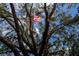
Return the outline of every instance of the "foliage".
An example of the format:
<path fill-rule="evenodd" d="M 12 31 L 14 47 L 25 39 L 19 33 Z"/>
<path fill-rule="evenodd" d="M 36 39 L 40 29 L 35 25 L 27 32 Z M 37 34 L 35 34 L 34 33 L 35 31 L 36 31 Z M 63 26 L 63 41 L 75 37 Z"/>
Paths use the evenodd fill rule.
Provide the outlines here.
<path fill-rule="evenodd" d="M 79 25 L 78 26 L 79 19 L 78 21 L 79 17 L 79 14 L 78 16 L 79 9 L 78 11 L 79 7 L 78 8 L 79 4 L 49 4 L 47 5 L 46 3 L 42 4 L 33 4 L 33 3 L 31 4 L 27 3 L 19 4 L 15 4 L 9 3 L 11 4 L 6 3 L 8 4 L 0 4 L 0 21 L 3 20 L 5 20 L 2 22 L 4 22 L 6 27 L 2 26 L 3 27 L 4 27 L 2 31 L 2 35 L 0 35 L 0 41 L 3 43 L 0 43 L 3 46 L 0 46 L 0 51 L 1 55 L 3 52 L 7 55 L 9 55 L 5 52 L 8 52 L 10 56 L 12 52 L 12 55 L 18 56 L 22 55 L 23 56 L 31 56 L 29 55 L 41 56 L 56 55 L 54 56 L 58 55 L 61 56 L 68 55 L 72 55 L 74 56 L 79 55 L 79 36 L 78 32 L 79 33 L 78 29 Z M 33 20 L 33 16 L 37 16 L 40 17 L 40 21 L 36 24 Z M 73 16 L 72 17 L 73 12 L 71 12 L 73 7 L 75 9 L 76 9 L 75 15 Z M 6 33 L 3 32 L 7 31 L 6 32 Z M 8 6 L 8 10 L 7 8 Z M 1 23 L 0 25 L 2 25 Z"/>

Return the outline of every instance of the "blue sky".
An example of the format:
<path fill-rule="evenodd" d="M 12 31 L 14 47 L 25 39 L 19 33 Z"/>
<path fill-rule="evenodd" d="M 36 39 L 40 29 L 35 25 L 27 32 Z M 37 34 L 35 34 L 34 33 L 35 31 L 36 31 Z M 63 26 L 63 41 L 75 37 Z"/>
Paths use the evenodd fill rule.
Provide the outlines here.
<path fill-rule="evenodd" d="M 68 10 L 70 11 L 66 13 L 69 14 L 73 17 L 76 15 L 77 11 L 77 6 L 72 5 L 72 7 Z M 65 13 L 67 10 L 69 9 L 67 9 L 69 4 L 65 4 L 63 8 L 61 6 L 61 8 Z M 62 11 L 61 10 L 61 12 L 62 12 Z"/>
<path fill-rule="evenodd" d="M 69 14 L 73 17 L 76 15 L 77 11 L 77 7 L 74 7 L 74 4 L 73 6 L 70 10 L 69 8 L 70 11 L 66 14 L 68 15 Z M 62 12 L 62 9 L 65 13 L 67 10 L 67 8 L 68 4 L 65 4 L 64 7 L 60 7 L 61 10 L 59 11 Z M 35 28 L 39 28 L 38 24 L 35 24 L 34 26 Z M 21 15 L 21 13 L 17 11 L 16 15 L 17 13 L 17 17 L 19 15 Z M 5 27 L 5 24 L 0 24 L 0 27 L 3 26 Z M 42 19 L 41 22 L 44 23 L 44 19 Z M 78 29 L 77 30 L 78 32 Z"/>
<path fill-rule="evenodd" d="M 70 10 L 67 14 L 67 15 L 71 15 L 73 18 L 78 12 L 77 11 L 77 7 L 72 7 L 72 8 L 68 10 Z M 54 37 L 54 34 L 50 41 L 51 42 L 57 40 L 58 36 L 59 37 L 61 36 L 56 34 Z M 67 11 L 67 3 L 63 8 L 59 7 L 62 9 L 61 11 L 60 9 L 60 12 L 62 12 L 62 10 L 65 12 Z M 3 23 L 1 24 L 0 25 L 0 29 L 2 27 L 3 28 L 4 27 L 5 29 L 5 24 Z M 34 24 L 35 29 L 36 28 L 39 28 L 39 25 L 38 24 Z M 74 30 L 75 28 L 78 33 L 79 31 L 79 26 L 74 28 Z M 21 15 L 21 13 L 17 11 L 16 15 L 17 13 L 17 17 L 19 15 Z M 41 21 L 44 25 L 44 19 L 43 19 Z M 67 45 L 63 46 L 66 47 L 66 46 Z M 53 41 L 52 39 L 53 37 Z M 68 32 L 69 32 L 69 31 L 68 30 Z"/>

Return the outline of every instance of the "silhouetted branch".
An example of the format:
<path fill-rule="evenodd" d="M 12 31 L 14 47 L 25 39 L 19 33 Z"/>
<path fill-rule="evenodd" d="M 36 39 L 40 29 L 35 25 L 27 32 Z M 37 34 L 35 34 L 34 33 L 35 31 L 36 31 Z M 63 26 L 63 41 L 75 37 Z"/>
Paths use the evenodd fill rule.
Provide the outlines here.
<path fill-rule="evenodd" d="M 54 4 L 53 8 L 50 14 L 48 16 L 48 12 L 46 8 L 46 3 L 44 3 L 44 9 L 46 17 L 45 22 L 45 30 L 43 34 L 43 39 L 41 47 L 39 53 L 39 55 L 43 55 L 42 54 L 44 50 L 44 49 L 47 50 L 48 42 L 48 38 L 47 40 L 49 28 L 49 22 L 51 18 L 51 17 L 53 14 L 56 8 L 56 4 Z M 45 51 L 44 55 L 45 54 L 46 56 L 47 52 L 47 51 Z"/>
<path fill-rule="evenodd" d="M 30 9 L 30 13 L 31 15 L 33 4 L 33 2 Z"/>
<path fill-rule="evenodd" d="M 49 15 L 49 17 L 50 19 L 53 14 L 56 8 L 56 2 L 53 6 L 52 10 Z"/>
<path fill-rule="evenodd" d="M 32 40 L 34 52 L 37 52 L 36 47 L 36 45 L 35 40 L 33 36 L 32 26 L 32 22 L 31 13 L 30 15 L 31 11 L 29 14 L 27 7 L 27 4 L 25 4 L 25 8 L 27 15 L 28 17 L 29 15 L 29 21 L 30 19 L 29 24 L 30 26 L 29 27 L 30 35 Z M 32 8 L 32 7 L 31 6 L 31 8 Z"/>
<path fill-rule="evenodd" d="M 48 13 L 46 7 L 46 3 L 44 3 L 44 9 L 46 17 L 45 22 L 45 30 L 43 34 L 43 39 L 41 45 L 40 52 L 39 50 L 39 55 L 42 55 L 43 51 L 47 46 L 46 43 L 47 45 L 47 37 L 48 33 L 49 25 Z M 45 48 L 45 46 L 46 46 L 46 47 Z"/>
<path fill-rule="evenodd" d="M 13 20 L 6 17 L 7 16 L 0 15 L 1 18 L 5 19 L 12 28 L 15 29 L 14 21 L 11 21 Z"/>
<path fill-rule="evenodd" d="M 11 2 L 10 4 L 11 9 L 13 16 L 14 20 L 16 29 L 15 28 L 18 38 L 18 40 L 20 49 L 24 55 L 28 55 L 26 51 L 26 48 L 24 47 L 21 35 L 20 31 L 21 33 L 20 27 L 18 21 L 20 19 L 17 18 L 14 6 Z"/>
<path fill-rule="evenodd" d="M 4 37 L 0 36 L 0 41 L 6 45 L 7 45 L 7 47 L 11 49 L 15 56 L 16 55 L 17 56 L 21 54 L 19 52 L 12 43 L 9 38 Z"/>
<path fill-rule="evenodd" d="M 75 16 L 73 19 L 69 20 L 63 19 L 63 24 L 66 25 L 75 24 L 79 24 L 79 16 Z"/>

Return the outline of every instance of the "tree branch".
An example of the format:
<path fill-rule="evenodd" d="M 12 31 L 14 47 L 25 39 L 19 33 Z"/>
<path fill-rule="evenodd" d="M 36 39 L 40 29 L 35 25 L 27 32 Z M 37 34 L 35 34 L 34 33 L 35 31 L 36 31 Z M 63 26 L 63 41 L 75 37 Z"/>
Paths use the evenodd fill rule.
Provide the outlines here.
<path fill-rule="evenodd" d="M 47 43 L 47 37 L 48 33 L 49 25 L 48 13 L 46 7 L 46 3 L 44 3 L 44 9 L 46 17 L 45 22 L 45 30 L 43 34 L 43 38 L 42 43 L 40 48 L 39 55 L 42 55 L 43 51 L 46 47 L 44 47 L 48 45 L 46 45 Z"/>
<path fill-rule="evenodd" d="M 31 18 L 31 14 L 30 14 L 31 12 L 29 13 L 27 8 L 27 4 L 25 4 L 25 9 L 28 17 L 29 17 L 30 22 L 29 22 L 30 26 L 29 26 L 30 36 L 31 36 L 32 42 L 33 43 L 33 48 L 34 50 L 32 51 L 37 52 L 37 50 L 36 50 L 36 43 L 34 37 L 33 37 L 33 31 L 32 31 L 32 18 Z M 31 8 L 32 8 L 32 7 Z M 31 11 L 31 10 L 30 10 Z M 37 55 L 37 54 L 36 55 Z"/>
<path fill-rule="evenodd" d="M 12 21 L 12 19 L 5 17 L 7 16 L 0 15 L 1 18 L 5 19 L 12 28 L 15 29 L 14 21 Z"/>
<path fill-rule="evenodd" d="M 31 15 L 33 4 L 33 2 L 30 9 L 30 13 Z"/>
<path fill-rule="evenodd" d="M 50 14 L 49 15 L 49 19 L 50 19 L 54 12 L 56 8 L 56 3 L 55 3 Z"/>
<path fill-rule="evenodd" d="M 11 49 L 15 56 L 20 56 L 20 53 L 19 52 L 15 47 L 10 40 L 11 39 L 9 39 L 5 37 L 0 36 L 0 41 L 6 45 L 7 45 L 7 47 Z"/>
<path fill-rule="evenodd" d="M 28 55 L 26 51 L 26 48 L 24 47 L 21 35 L 21 31 L 18 21 L 20 19 L 17 18 L 14 6 L 11 2 L 10 5 L 13 16 L 14 20 L 16 29 L 15 28 L 18 38 L 18 40 L 20 49 L 24 55 Z"/>
<path fill-rule="evenodd" d="M 75 24 L 79 24 L 79 16 L 75 16 L 73 19 L 69 20 L 63 19 L 63 23 L 64 25 Z"/>
<path fill-rule="evenodd" d="M 44 3 L 44 9 L 46 17 L 45 22 L 45 30 L 43 34 L 43 39 L 39 53 L 39 55 L 43 55 L 42 54 L 45 49 L 44 55 L 45 54 L 46 56 L 47 52 L 48 41 L 47 37 L 48 37 L 49 25 L 49 21 L 56 8 L 56 4 L 54 4 L 53 8 L 50 14 L 48 16 L 48 12 L 46 8 L 46 3 Z"/>

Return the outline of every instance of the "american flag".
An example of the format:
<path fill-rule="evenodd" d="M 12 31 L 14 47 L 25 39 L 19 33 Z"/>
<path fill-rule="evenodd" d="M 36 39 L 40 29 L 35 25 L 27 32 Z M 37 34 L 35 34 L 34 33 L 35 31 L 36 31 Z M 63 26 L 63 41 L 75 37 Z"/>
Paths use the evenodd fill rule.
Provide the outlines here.
<path fill-rule="evenodd" d="M 34 23 L 39 23 L 41 19 L 39 16 L 33 16 L 33 19 Z"/>

